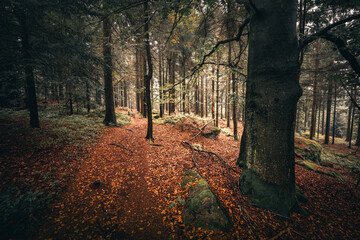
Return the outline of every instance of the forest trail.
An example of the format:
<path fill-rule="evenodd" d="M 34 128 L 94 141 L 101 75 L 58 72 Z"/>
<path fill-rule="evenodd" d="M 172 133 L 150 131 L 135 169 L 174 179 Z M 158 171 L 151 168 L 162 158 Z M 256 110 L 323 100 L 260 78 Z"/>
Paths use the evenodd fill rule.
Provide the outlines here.
<path fill-rule="evenodd" d="M 136 114 L 133 123 L 122 127 L 110 127 L 88 128 L 89 134 L 84 135 L 81 123 L 94 121 L 81 121 L 76 125 L 65 124 L 58 130 L 59 134 L 50 135 L 51 131 L 59 122 L 47 122 L 43 130 L 34 130 L 29 134 L 24 134 L 24 130 L 15 130 L 19 135 L 14 135 L 1 145 L 8 153 L 5 157 L 3 172 L 3 184 L 14 185 L 19 189 L 31 183 L 34 190 L 53 194 L 52 201 L 36 214 L 27 216 L 33 222 L 41 222 L 35 230 L 38 233 L 29 239 L 229 239 L 249 239 L 253 237 L 269 239 L 357 239 L 360 233 L 359 218 L 360 206 L 359 198 L 360 188 L 356 186 L 359 176 L 334 163 L 321 166 L 322 170 L 329 172 L 336 171 L 344 177 L 346 181 L 306 169 L 296 164 L 296 183 L 303 193 L 309 198 L 309 202 L 300 205 L 311 214 L 307 216 L 294 213 L 285 221 L 278 221 L 274 213 L 254 207 L 245 197 L 233 192 L 227 173 L 220 162 L 204 153 L 195 153 L 198 168 L 194 167 L 192 151 L 180 143 L 187 141 L 192 145 L 217 154 L 232 168 L 231 174 L 235 180 L 239 178 L 242 169 L 235 165 L 241 144 L 226 133 L 221 133 L 216 140 L 206 138 L 200 135 L 194 138 L 199 132 L 198 128 L 211 120 L 202 121 L 189 117 L 177 124 L 154 124 L 155 146 L 145 139 L 147 122 Z M 172 207 L 187 197 L 180 185 L 183 173 L 190 169 L 195 169 L 203 175 L 210 187 L 233 220 L 234 226 L 227 232 L 208 230 L 185 225 L 182 220 L 182 204 Z M 343 144 L 327 146 L 333 152 L 345 155 L 353 153 L 355 149 L 350 150 Z M 24 125 L 24 120 L 4 122 L 2 128 L 10 131 Z M 96 135 L 92 129 L 102 129 L 97 139 L 86 144 L 83 137 Z M 63 136 L 58 145 L 44 145 L 50 137 Z M 23 207 L 40 205 L 39 200 L 30 200 L 34 195 L 27 195 L 26 201 L 35 201 Z M 248 214 L 254 233 L 250 233 L 248 224 L 244 219 L 244 211 Z M 69 140 L 78 136 L 63 133 L 67 129 L 80 137 L 76 143 Z M 42 148 L 35 148 L 30 143 L 37 141 Z M 359 155 L 347 159 L 353 161 L 359 161 Z M 180 116 L 175 116 L 168 119 L 173 119 Z M 67 144 L 62 139 L 68 139 Z M 20 225 L 22 220 L 17 220 Z"/>
<path fill-rule="evenodd" d="M 167 225 L 164 220 L 164 210 L 163 200 L 156 190 L 150 187 L 157 178 L 152 169 L 150 155 L 153 148 L 145 138 L 146 132 L 146 119 L 141 119 L 137 114 L 132 125 L 125 127 L 133 132 L 117 127 L 107 128 L 101 139 L 97 142 L 86 159 L 81 164 L 76 175 L 67 191 L 55 205 L 53 209 L 53 213 L 46 225 L 42 228 L 41 235 L 45 238 L 67 239 L 88 238 L 121 239 L 165 239 L 169 234 Z"/>

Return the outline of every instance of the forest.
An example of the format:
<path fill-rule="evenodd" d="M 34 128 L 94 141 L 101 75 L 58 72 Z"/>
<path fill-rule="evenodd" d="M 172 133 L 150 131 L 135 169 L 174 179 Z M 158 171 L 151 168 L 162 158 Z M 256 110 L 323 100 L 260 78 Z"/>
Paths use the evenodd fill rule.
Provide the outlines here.
<path fill-rule="evenodd" d="M 1 0 L 0 5 L 0 162 L 0 239 L 328 239 L 358 239 L 360 235 L 360 75 L 360 0 L 116 0 Z"/>

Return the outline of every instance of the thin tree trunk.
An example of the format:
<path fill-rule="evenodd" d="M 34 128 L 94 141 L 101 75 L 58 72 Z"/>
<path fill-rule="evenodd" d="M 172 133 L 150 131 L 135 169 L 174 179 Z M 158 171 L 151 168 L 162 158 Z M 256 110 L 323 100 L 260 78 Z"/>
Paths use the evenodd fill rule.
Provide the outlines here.
<path fill-rule="evenodd" d="M 332 97 L 332 84 L 333 86 L 331 79 L 328 83 L 328 92 L 327 105 L 326 122 L 325 133 L 324 144 L 329 144 L 329 140 L 330 124 L 331 109 Z"/>
<path fill-rule="evenodd" d="M 219 69 L 220 55 L 218 50 L 217 53 L 217 59 L 216 76 L 216 119 L 215 124 L 217 128 L 219 125 L 219 94 L 219 84 L 220 74 Z"/>
<path fill-rule="evenodd" d="M 213 68 L 211 82 L 211 114 L 213 121 L 215 118 L 215 77 L 214 79 L 215 68 Z M 216 126 L 216 123 L 215 124 Z"/>
<path fill-rule="evenodd" d="M 163 90 L 164 86 L 163 71 L 163 61 L 162 52 L 159 52 L 159 87 L 160 107 L 159 105 L 160 111 L 160 117 L 162 118 L 164 114 L 164 110 L 163 95 L 164 94 Z"/>
<path fill-rule="evenodd" d="M 321 134 L 324 135 L 324 131 L 325 127 L 324 125 L 325 121 L 325 104 L 322 104 L 322 122 L 321 127 L 322 125 L 321 130 Z M 325 99 L 325 92 L 323 95 L 323 99 Z M 319 120 L 320 122 L 320 119 Z"/>
<path fill-rule="evenodd" d="M 144 79 L 145 80 L 146 96 L 147 120 L 148 118 L 147 130 L 147 134 L 145 138 L 148 139 L 153 140 L 153 131 L 152 114 L 151 93 L 151 81 L 153 73 L 153 67 L 151 53 L 150 49 L 149 32 L 149 10 L 148 1 L 144 1 L 144 28 L 145 40 L 145 44 L 147 59 L 147 72 Z"/>
<path fill-rule="evenodd" d="M 237 100 L 236 102 L 237 96 L 237 80 L 235 78 L 235 74 L 236 73 L 232 72 L 232 86 L 233 96 L 232 100 L 233 112 L 233 128 L 234 140 L 239 140 L 237 129 Z"/>
<path fill-rule="evenodd" d="M 352 108 L 352 112 L 351 123 L 349 137 L 349 143 L 348 148 L 352 149 L 351 148 L 352 144 L 352 137 L 353 133 L 354 121 L 355 109 L 356 109 L 354 105 Z M 356 99 L 356 86 L 353 87 L 354 98 Z"/>
<path fill-rule="evenodd" d="M 350 137 L 351 121 L 352 108 L 353 108 L 351 100 L 349 100 L 348 116 L 347 123 L 346 139 L 346 141 L 349 141 Z M 351 94 L 353 94 L 353 91 L 351 91 Z"/>
<path fill-rule="evenodd" d="M 207 75 L 204 76 L 205 80 L 205 87 L 204 85 L 205 89 L 205 116 L 207 119 L 208 115 L 208 86 L 207 88 L 208 84 L 208 80 Z"/>
<path fill-rule="evenodd" d="M 319 101 L 318 110 L 318 114 L 317 129 L 317 139 L 319 139 L 320 129 L 320 120 L 321 108 L 322 102 L 320 98 Z"/>
<path fill-rule="evenodd" d="M 315 135 L 316 123 L 316 113 L 317 105 L 316 107 L 317 101 L 317 72 L 319 64 L 318 49 L 318 45 L 319 47 L 318 41 L 316 41 L 315 48 L 315 54 L 314 59 L 315 63 L 314 70 L 315 70 L 313 82 L 313 94 L 312 111 L 311 118 L 310 135 L 309 139 L 313 139 Z"/>
<path fill-rule="evenodd" d="M 27 106 L 30 112 L 30 126 L 33 128 L 39 128 L 40 126 L 38 112 L 38 108 L 36 92 L 34 73 L 34 62 L 31 55 L 30 50 L 31 52 L 30 39 L 29 41 L 30 36 L 29 32 L 30 32 L 27 13 L 23 11 L 20 21 L 21 22 L 22 40 L 22 51 L 24 63 L 24 68 L 26 84 L 27 102 Z"/>
<path fill-rule="evenodd" d="M 139 77 L 140 79 L 139 64 L 140 66 L 139 53 L 138 48 L 136 48 L 136 57 L 135 64 L 136 80 L 136 108 L 139 113 L 141 111 L 140 106 L 140 82 Z"/>
<path fill-rule="evenodd" d="M 200 86 L 200 114 L 203 119 L 204 115 L 204 76 L 203 74 L 200 78 L 201 83 Z"/>
<path fill-rule="evenodd" d="M 170 55 L 169 68 L 169 77 L 170 85 L 173 86 L 174 86 L 175 82 L 175 53 L 172 52 Z M 175 88 L 173 87 L 169 92 L 170 96 L 169 105 L 169 115 L 175 113 Z"/>
<path fill-rule="evenodd" d="M 357 138 L 355 144 L 355 146 L 360 146 L 360 112 L 359 114 L 358 125 L 357 134 Z"/>
<path fill-rule="evenodd" d="M 69 110 L 69 114 L 72 115 L 73 115 L 73 104 L 72 91 L 70 86 L 68 85 L 67 84 L 66 88 L 68 95 Z"/>
<path fill-rule="evenodd" d="M 333 119 L 333 123 L 332 140 L 332 144 L 336 143 L 335 142 L 336 130 L 336 109 L 337 93 L 337 89 L 336 82 L 334 82 L 334 104 Z"/>
<path fill-rule="evenodd" d="M 111 45 L 112 41 L 111 34 L 111 23 L 109 17 L 105 16 L 103 20 L 103 49 L 104 63 L 103 68 L 104 68 L 105 102 L 105 113 L 104 124 L 108 125 L 112 124 L 116 125 L 116 119 L 114 103 L 114 99 L 112 73 L 112 60 Z"/>
<path fill-rule="evenodd" d="M 90 103 L 90 90 L 89 83 L 90 82 L 86 81 L 86 98 L 87 108 L 87 112 L 89 113 L 91 109 L 89 108 L 91 108 Z"/>

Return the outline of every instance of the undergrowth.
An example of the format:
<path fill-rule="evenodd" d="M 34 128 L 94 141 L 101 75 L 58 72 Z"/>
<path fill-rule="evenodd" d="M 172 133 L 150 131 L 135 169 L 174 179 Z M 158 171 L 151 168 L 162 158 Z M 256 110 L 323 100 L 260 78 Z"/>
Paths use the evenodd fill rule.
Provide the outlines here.
<path fill-rule="evenodd" d="M 100 131 L 105 127 L 102 123 L 104 116 L 104 111 L 97 110 L 90 113 L 67 115 L 51 108 L 39 112 L 40 128 L 36 129 L 29 127 L 29 114 L 27 110 L 0 109 L 1 148 L 0 156 L 8 161 L 1 161 L 5 170 L 0 170 L 0 216 L 0 239 L 7 239 L 11 238 L 22 239 L 33 235 L 41 223 L 42 216 L 65 184 L 58 182 L 64 180 L 70 173 L 64 172 L 59 176 L 52 174 L 58 168 L 54 165 L 54 161 L 68 161 L 72 167 L 72 161 L 83 162 L 84 150 L 98 139 Z M 118 125 L 123 125 L 131 123 L 130 116 L 116 112 Z M 19 177 L 17 173 L 24 170 L 19 166 L 26 166 L 26 170 Z M 15 172 L 10 169 L 19 169 Z"/>

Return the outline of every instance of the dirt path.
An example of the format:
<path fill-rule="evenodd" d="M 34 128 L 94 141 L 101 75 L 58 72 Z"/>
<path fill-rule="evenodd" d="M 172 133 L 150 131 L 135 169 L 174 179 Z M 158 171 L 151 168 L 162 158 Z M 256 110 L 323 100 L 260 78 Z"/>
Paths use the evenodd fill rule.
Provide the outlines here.
<path fill-rule="evenodd" d="M 238 207 L 239 202 L 232 190 L 223 166 L 205 154 L 197 154 L 197 164 L 202 174 L 233 220 L 234 225 L 228 233 L 218 231 L 206 230 L 184 225 L 181 216 L 181 207 L 168 207 L 182 196 L 181 182 L 184 171 L 194 168 L 191 150 L 181 145 L 181 141 L 188 141 L 199 132 L 191 124 L 165 125 L 154 124 L 154 134 L 156 146 L 152 145 L 144 138 L 146 134 L 146 120 L 136 116 L 133 124 L 126 126 L 131 132 L 121 128 L 107 128 L 85 158 L 74 161 L 74 168 L 79 169 L 70 180 L 66 192 L 62 193 L 54 204 L 36 239 L 203 239 L 248 239 L 253 237 Z M 255 234 L 258 238 L 278 238 L 309 239 L 315 236 L 326 239 L 336 239 L 340 238 L 355 239 L 359 234 L 359 190 L 353 187 L 354 180 L 348 171 L 339 167 L 335 169 L 349 181 L 343 181 L 296 166 L 296 183 L 309 199 L 309 203 L 301 206 L 312 215 L 305 216 L 294 213 L 286 223 L 276 220 L 272 213 L 255 207 L 242 196 L 240 203 L 250 216 Z M 190 142 L 218 154 L 236 171 L 232 172 L 234 179 L 238 179 L 241 171 L 235 164 L 238 154 L 240 142 L 222 134 L 215 140 L 199 136 Z"/>
<path fill-rule="evenodd" d="M 146 132 L 146 120 L 140 119 L 137 115 L 133 124 L 125 127 L 134 131 L 134 133 L 120 128 L 108 128 L 102 138 L 96 143 L 89 156 L 83 160 L 76 175 L 66 193 L 56 203 L 53 209 L 53 213 L 41 231 L 42 238 L 68 239 L 86 238 L 91 239 L 97 238 L 112 239 L 166 239 L 169 235 L 170 226 L 164 220 L 167 203 L 162 195 L 159 188 L 154 186 L 157 182 L 156 171 L 152 171 L 153 166 L 151 158 L 154 152 L 152 148 L 160 148 L 151 145 L 144 137 Z"/>

